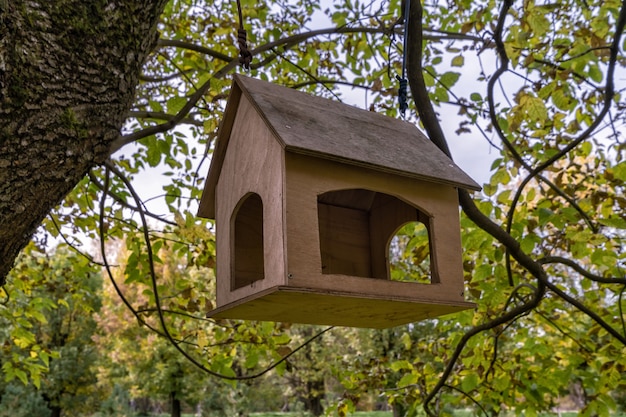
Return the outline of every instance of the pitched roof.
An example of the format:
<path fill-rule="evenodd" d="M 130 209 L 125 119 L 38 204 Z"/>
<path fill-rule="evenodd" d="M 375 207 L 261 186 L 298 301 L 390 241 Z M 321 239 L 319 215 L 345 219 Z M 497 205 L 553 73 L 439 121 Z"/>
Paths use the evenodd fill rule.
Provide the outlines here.
<path fill-rule="evenodd" d="M 354 107 L 332 100 L 307 94 L 296 90 L 236 74 L 218 138 L 204 193 L 210 193 L 207 197 L 203 196 L 199 211 L 200 216 L 213 211 L 214 191 L 241 95 L 245 95 L 255 107 L 286 151 L 314 156 L 371 169 L 472 190 L 480 190 L 480 186 L 475 182 L 411 123 Z"/>

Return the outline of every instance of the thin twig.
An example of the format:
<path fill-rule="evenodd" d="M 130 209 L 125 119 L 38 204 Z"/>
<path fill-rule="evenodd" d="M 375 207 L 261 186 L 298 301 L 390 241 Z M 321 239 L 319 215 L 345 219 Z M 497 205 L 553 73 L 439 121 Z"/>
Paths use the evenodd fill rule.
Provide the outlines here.
<path fill-rule="evenodd" d="M 100 266 L 104 266 L 104 264 L 97 261 L 90 255 L 82 251 L 72 243 L 68 239 L 62 231 L 60 226 L 51 214 L 49 217 L 58 233 L 67 245 L 75 252 L 86 259 L 91 263 Z"/>
<path fill-rule="evenodd" d="M 446 384 L 446 385 L 443 386 L 445 387 L 458 392 L 469 399 L 472 402 L 480 409 L 485 416 L 489 417 L 489 415 L 482 405 L 474 398 L 470 395 L 461 389 L 457 387 Z"/>
<path fill-rule="evenodd" d="M 164 120 L 168 121 L 172 120 L 176 116 L 165 112 L 145 111 L 141 111 L 135 110 L 127 112 L 127 117 L 131 118 L 135 118 L 159 120 Z M 185 124 L 192 125 L 198 127 L 203 127 L 203 121 L 197 120 L 190 118 L 184 118 L 180 120 L 179 124 Z"/>
<path fill-rule="evenodd" d="M 115 201 L 123 207 L 136 212 L 140 210 L 139 208 L 132 205 L 127 202 L 122 198 L 109 190 L 108 190 L 106 194 L 115 200 Z M 166 224 L 173 226 L 177 226 L 177 223 L 163 218 L 163 216 L 152 213 L 142 208 L 146 214 L 148 216 Z M 94 174 L 91 170 L 88 174 L 89 178 L 94 185 L 99 189 L 104 191 L 104 187 L 103 185 Z"/>
<path fill-rule="evenodd" d="M 112 142 L 109 152 L 112 154 L 124 146 L 146 137 L 170 130 L 183 120 L 188 113 L 204 95 L 210 89 L 210 81 L 213 79 L 221 79 L 235 68 L 239 62 L 239 58 L 233 58 L 219 70 L 208 80 L 201 86 L 196 91 L 189 99 L 183 108 L 167 122 L 122 136 Z M 387 28 L 383 27 L 345 27 L 334 27 L 310 31 L 293 35 L 273 41 L 269 42 L 250 51 L 253 56 L 269 51 L 280 46 L 286 49 L 309 39 L 324 35 L 362 33 L 373 33 L 386 34 Z M 476 42 L 484 40 L 469 35 L 459 34 L 447 35 L 425 35 L 427 39 L 435 40 L 450 39 L 452 35 L 456 39 L 462 39 Z"/>
<path fill-rule="evenodd" d="M 599 283 L 610 284 L 619 284 L 626 285 L 626 278 L 606 277 L 591 273 L 583 268 L 571 259 L 566 258 L 558 256 L 547 256 L 536 260 L 542 264 L 560 264 L 565 265 L 573 269 L 580 274 L 586 278 Z"/>
<path fill-rule="evenodd" d="M 159 39 L 157 43 L 157 47 L 174 47 L 194 51 L 226 62 L 230 62 L 234 58 L 228 55 L 207 47 L 180 40 L 172 39 Z"/>

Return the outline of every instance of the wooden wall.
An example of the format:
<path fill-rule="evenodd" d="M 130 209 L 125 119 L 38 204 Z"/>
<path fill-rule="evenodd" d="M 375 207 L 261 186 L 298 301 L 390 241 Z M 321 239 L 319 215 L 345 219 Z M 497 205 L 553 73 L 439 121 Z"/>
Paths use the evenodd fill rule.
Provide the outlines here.
<path fill-rule="evenodd" d="M 282 148 L 249 101 L 242 95 L 216 189 L 216 199 L 217 279 L 217 304 L 220 306 L 270 287 L 285 284 L 285 245 L 283 223 L 284 214 L 283 199 L 284 192 L 283 187 L 284 160 Z M 242 198 L 251 192 L 259 195 L 262 202 L 263 224 L 264 278 L 260 280 L 251 280 L 245 277 L 231 277 L 234 267 L 231 255 L 236 250 L 233 246 L 235 239 L 233 232 L 235 220 L 233 215 Z M 250 285 L 240 286 L 231 291 L 235 286 L 233 280 L 240 282 L 250 281 Z M 249 232 L 252 240 L 259 232 L 250 227 Z M 241 241 L 246 239 L 245 234 L 236 239 Z M 242 250 L 239 256 L 245 256 Z"/>

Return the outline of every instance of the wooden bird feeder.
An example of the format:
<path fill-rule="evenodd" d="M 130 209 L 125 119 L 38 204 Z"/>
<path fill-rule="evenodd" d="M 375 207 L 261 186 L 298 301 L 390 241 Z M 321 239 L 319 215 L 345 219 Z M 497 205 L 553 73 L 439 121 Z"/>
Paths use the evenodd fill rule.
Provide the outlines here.
<path fill-rule="evenodd" d="M 208 313 L 208 317 L 379 328 L 385 328 L 472 308 L 474 304 L 465 301 L 457 187 L 479 191 L 478 185 L 410 123 L 251 78 L 235 76 L 199 209 L 200 216 L 216 220 L 216 245 L 217 308 Z M 399 228 L 409 222 L 421 222 L 427 227 L 430 250 L 431 284 L 390 281 L 389 250 L 390 241 Z"/>

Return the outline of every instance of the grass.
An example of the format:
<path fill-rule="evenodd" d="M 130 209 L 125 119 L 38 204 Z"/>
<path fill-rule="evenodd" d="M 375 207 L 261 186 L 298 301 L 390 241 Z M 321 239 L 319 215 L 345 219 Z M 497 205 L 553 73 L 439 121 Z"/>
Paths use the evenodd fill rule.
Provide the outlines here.
<path fill-rule="evenodd" d="M 285 412 L 271 412 L 267 413 L 251 413 L 249 417 L 297 417 L 304 416 L 304 414 L 293 413 Z M 393 412 L 375 411 L 370 411 L 368 412 L 358 412 L 350 415 L 356 417 L 393 417 Z"/>
<path fill-rule="evenodd" d="M 250 417 L 306 417 L 309 415 L 295 412 L 258 412 L 249 414 Z M 370 411 L 368 412 L 358 412 L 349 415 L 353 417 L 393 417 L 393 412 L 377 411 Z M 470 411 L 458 410 L 460 411 L 455 412 L 455 417 L 470 417 L 475 416 L 474 412 Z M 575 417 L 579 414 L 576 412 L 562 412 L 559 417 Z M 539 417 L 557 417 L 557 414 L 541 413 Z M 195 417 L 195 414 L 183 414 L 183 417 Z M 618 414 L 612 417 L 626 417 L 626 414 Z M 163 414 L 162 417 L 169 417 L 169 414 Z M 511 414 L 512 417 L 515 414 Z"/>
<path fill-rule="evenodd" d="M 249 417 L 297 417 L 304 416 L 303 414 L 284 412 L 269 412 L 267 413 L 251 413 Z M 374 411 L 369 412 L 359 412 L 349 415 L 355 417 L 393 417 L 393 412 Z M 470 417 L 475 416 L 474 412 L 470 411 L 458 410 L 460 411 L 455 412 L 455 417 Z M 575 417 L 579 414 L 576 412 L 562 412 L 559 417 Z M 539 417 L 556 417 L 560 415 L 555 413 L 540 413 Z M 626 417 L 626 414 L 618 414 L 613 417 Z M 511 414 L 512 417 L 515 414 Z"/>

